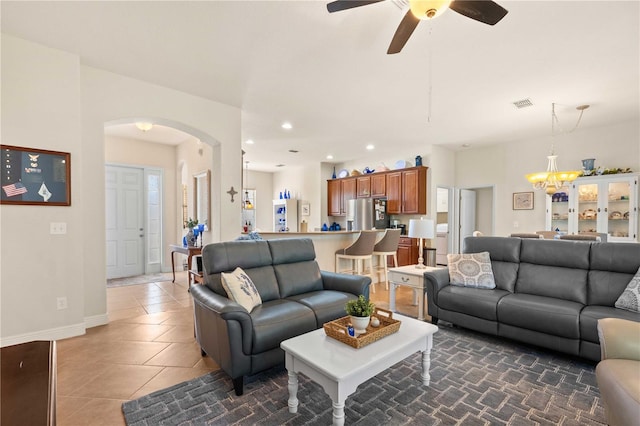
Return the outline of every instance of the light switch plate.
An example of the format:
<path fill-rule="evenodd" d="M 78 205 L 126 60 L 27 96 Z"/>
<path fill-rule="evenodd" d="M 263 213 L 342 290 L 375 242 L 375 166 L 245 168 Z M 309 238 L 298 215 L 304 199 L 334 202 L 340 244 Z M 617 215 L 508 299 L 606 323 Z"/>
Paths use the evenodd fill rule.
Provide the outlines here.
<path fill-rule="evenodd" d="M 50 225 L 50 234 L 60 235 L 62 234 L 66 234 L 67 232 L 67 224 L 64 222 L 51 222 Z"/>

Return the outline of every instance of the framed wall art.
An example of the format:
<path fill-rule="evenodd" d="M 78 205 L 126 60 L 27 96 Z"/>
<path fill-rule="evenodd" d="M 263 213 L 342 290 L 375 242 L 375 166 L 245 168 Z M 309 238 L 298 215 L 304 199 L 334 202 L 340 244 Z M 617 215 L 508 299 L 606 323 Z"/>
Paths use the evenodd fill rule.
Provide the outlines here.
<path fill-rule="evenodd" d="M 310 216 L 310 205 L 307 203 L 303 204 L 301 204 L 301 215 L 304 216 Z"/>
<path fill-rule="evenodd" d="M 513 210 L 530 210 L 534 209 L 534 192 L 518 192 L 513 194 Z"/>
<path fill-rule="evenodd" d="M 2 160 L 2 171 L 0 197 L 0 204 L 33 205 L 71 206 L 70 168 L 70 157 L 69 153 L 30 148 L 5 145 L 0 145 Z"/>

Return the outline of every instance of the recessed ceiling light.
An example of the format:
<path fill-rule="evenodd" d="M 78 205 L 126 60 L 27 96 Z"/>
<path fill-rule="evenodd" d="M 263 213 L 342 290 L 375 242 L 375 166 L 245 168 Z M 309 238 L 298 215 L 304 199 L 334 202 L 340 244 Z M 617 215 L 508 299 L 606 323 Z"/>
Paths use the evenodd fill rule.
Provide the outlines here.
<path fill-rule="evenodd" d="M 326 159 L 331 160 L 334 158 L 333 155 L 328 155 L 327 154 Z"/>
<path fill-rule="evenodd" d="M 248 144 L 250 145 L 254 144 L 254 141 L 252 139 L 249 139 L 245 141 L 247 145 Z"/>
<path fill-rule="evenodd" d="M 279 164 L 275 165 L 275 167 L 283 167 L 286 165 L 284 164 Z"/>
<path fill-rule="evenodd" d="M 375 146 L 372 144 L 368 144 L 366 147 L 367 150 L 371 150 L 375 149 Z"/>
<path fill-rule="evenodd" d="M 153 126 L 153 123 L 147 122 L 136 122 L 135 124 L 138 129 L 144 132 L 150 131 Z"/>
<path fill-rule="evenodd" d="M 289 122 L 285 122 L 280 126 L 284 129 L 288 130 L 292 129 L 292 124 Z"/>

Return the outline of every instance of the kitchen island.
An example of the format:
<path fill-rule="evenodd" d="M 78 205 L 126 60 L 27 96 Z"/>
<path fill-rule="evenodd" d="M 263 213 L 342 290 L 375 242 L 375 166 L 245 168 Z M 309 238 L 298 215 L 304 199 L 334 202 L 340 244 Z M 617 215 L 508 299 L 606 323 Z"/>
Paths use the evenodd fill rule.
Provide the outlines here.
<path fill-rule="evenodd" d="M 360 233 L 360 231 L 312 231 L 308 232 L 259 232 L 259 235 L 266 240 L 284 238 L 310 238 L 313 242 L 316 254 L 316 259 L 321 270 L 331 271 L 335 271 L 335 253 L 338 249 L 345 248 L 355 241 Z M 378 241 L 383 235 L 386 230 L 379 230 Z"/>

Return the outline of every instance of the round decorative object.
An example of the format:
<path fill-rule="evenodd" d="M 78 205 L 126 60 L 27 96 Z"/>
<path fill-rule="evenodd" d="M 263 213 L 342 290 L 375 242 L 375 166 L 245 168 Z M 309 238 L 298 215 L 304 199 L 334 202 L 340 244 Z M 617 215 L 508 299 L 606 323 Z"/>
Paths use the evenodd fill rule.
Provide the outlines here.
<path fill-rule="evenodd" d="M 350 319 L 356 333 L 360 334 L 364 334 L 366 333 L 366 329 L 369 324 L 370 320 L 370 316 L 364 317 L 360 317 L 350 316 Z"/>
<path fill-rule="evenodd" d="M 373 327 L 378 327 L 380 326 L 380 322 L 378 318 L 374 316 L 375 317 L 371 317 L 370 324 Z"/>
<path fill-rule="evenodd" d="M 349 171 L 347 169 L 343 169 L 341 170 L 340 170 L 337 176 L 340 178 L 344 178 L 348 176 L 349 176 Z"/>
<path fill-rule="evenodd" d="M 622 213 L 618 211 L 613 211 L 615 212 L 611 212 L 609 216 L 609 219 L 622 219 Z"/>
<path fill-rule="evenodd" d="M 394 169 L 402 169 L 406 167 L 407 167 L 407 162 L 404 160 L 399 160 L 395 162 Z"/>
<path fill-rule="evenodd" d="M 597 218 L 597 214 L 595 210 L 591 209 L 588 209 L 583 212 L 583 218 L 586 219 L 595 219 Z"/>

